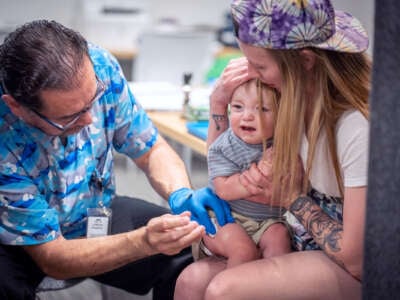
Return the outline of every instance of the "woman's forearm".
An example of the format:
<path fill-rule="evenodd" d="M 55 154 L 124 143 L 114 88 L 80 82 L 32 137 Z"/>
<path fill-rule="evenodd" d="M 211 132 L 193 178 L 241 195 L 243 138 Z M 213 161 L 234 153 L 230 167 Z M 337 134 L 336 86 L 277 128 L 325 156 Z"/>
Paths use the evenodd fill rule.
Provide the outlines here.
<path fill-rule="evenodd" d="M 207 139 L 207 149 L 217 137 L 229 127 L 227 108 L 227 106 L 226 106 L 215 104 L 213 102 L 211 98 L 210 102 L 209 123 Z"/>
<path fill-rule="evenodd" d="M 329 217 L 311 197 L 305 196 L 298 197 L 291 205 L 289 209 L 294 216 L 299 220 L 309 233 L 313 237 L 315 241 L 328 256 L 344 269 L 347 269 L 344 257 L 343 248 L 343 224 Z"/>

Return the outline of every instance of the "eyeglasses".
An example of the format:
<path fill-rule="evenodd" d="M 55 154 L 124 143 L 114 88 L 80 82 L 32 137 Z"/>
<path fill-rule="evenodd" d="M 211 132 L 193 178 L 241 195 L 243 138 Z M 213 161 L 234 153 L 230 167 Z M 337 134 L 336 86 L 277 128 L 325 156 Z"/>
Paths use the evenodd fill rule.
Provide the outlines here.
<path fill-rule="evenodd" d="M 93 99 L 91 100 L 89 105 L 75 115 L 71 121 L 64 125 L 62 125 L 56 122 L 51 120 L 42 114 L 37 111 L 37 110 L 30 108 L 29 109 L 44 121 L 51 125 L 62 132 L 66 131 L 67 130 L 78 121 L 80 117 L 91 109 L 96 101 L 100 99 L 103 95 L 106 89 L 106 86 L 104 82 L 99 79 L 97 75 L 96 76 L 96 81 L 97 87 L 95 95 Z M 4 83 L 4 81 L 2 81 L 2 87 L 4 92 L 11 95 L 8 91 Z"/>
<path fill-rule="evenodd" d="M 34 109 L 30 110 L 35 113 L 41 119 L 59 130 L 63 132 L 67 130 L 78 121 L 81 116 L 87 112 L 92 108 L 94 103 L 101 98 L 105 91 L 106 87 L 105 83 L 100 80 L 96 74 L 96 80 L 97 88 L 96 93 L 93 99 L 91 100 L 89 105 L 85 108 L 76 114 L 71 121 L 64 125 L 62 125 L 56 122 L 49 119 L 45 116 Z"/>

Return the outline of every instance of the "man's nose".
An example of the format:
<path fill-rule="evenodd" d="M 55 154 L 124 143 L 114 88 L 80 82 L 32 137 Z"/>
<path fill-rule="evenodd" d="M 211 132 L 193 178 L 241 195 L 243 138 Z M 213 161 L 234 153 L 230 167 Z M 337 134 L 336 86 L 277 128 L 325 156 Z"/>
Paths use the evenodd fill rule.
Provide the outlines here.
<path fill-rule="evenodd" d="M 82 113 L 82 114 L 79 119 L 79 124 L 81 124 L 85 126 L 86 125 L 88 125 L 92 123 L 93 122 L 92 113 L 91 115 L 91 110 L 87 110 L 86 112 Z"/>

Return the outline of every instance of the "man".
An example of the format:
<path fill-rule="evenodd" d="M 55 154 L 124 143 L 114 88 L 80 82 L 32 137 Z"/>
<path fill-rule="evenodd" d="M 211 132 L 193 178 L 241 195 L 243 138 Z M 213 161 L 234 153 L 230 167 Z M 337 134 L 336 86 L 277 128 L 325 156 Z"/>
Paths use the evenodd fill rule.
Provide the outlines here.
<path fill-rule="evenodd" d="M 154 299 L 172 299 L 176 276 L 192 260 L 187 247 L 207 232 L 216 232 L 207 216 L 206 206 L 216 211 L 220 225 L 232 221 L 229 209 L 206 189 L 192 190 L 182 161 L 160 135 L 132 94 L 117 62 L 108 52 L 87 42 L 80 34 L 53 21 L 40 20 L 25 24 L 9 35 L 0 47 L 0 145 L 0 295 L 0 299 L 34 299 L 36 287 L 45 275 L 57 278 L 91 277 L 96 280 L 135 293 L 143 294 L 153 288 Z M 129 156 L 146 174 L 155 190 L 164 198 L 168 200 L 175 215 L 169 215 L 167 210 L 142 200 L 115 196 L 113 157 L 114 150 Z"/>

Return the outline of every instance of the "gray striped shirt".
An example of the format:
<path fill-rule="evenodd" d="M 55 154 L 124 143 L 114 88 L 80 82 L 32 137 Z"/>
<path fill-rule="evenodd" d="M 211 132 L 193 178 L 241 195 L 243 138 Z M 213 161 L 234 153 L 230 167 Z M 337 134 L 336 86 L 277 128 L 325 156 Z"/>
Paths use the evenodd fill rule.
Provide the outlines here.
<path fill-rule="evenodd" d="M 214 187 L 212 181 L 215 177 L 224 177 L 243 172 L 248 169 L 253 162 L 258 162 L 262 157 L 262 144 L 248 144 L 243 141 L 234 134 L 231 128 L 229 128 L 218 137 L 210 147 L 208 151 L 208 163 L 209 185 L 214 191 Z M 241 199 L 228 201 L 232 211 L 246 216 L 252 218 L 257 221 L 262 221 L 269 218 L 279 218 L 280 214 L 280 208 Z"/>

